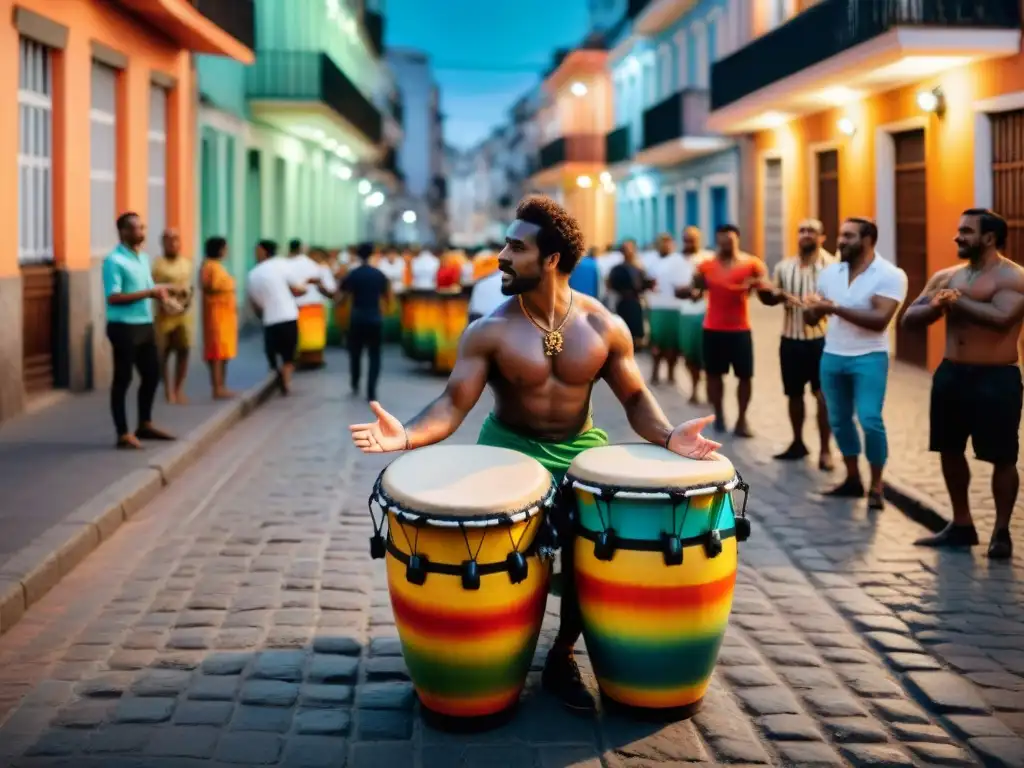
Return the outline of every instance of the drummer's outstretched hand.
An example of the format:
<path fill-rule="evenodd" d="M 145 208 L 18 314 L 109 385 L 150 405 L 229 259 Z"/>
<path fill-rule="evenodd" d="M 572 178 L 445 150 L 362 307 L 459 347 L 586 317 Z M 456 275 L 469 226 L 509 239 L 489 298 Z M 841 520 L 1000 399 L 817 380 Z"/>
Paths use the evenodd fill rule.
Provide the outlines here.
<path fill-rule="evenodd" d="M 713 414 L 685 422 L 677 426 L 673 431 L 668 443 L 668 448 L 672 451 L 685 457 L 696 459 L 704 459 L 721 447 L 721 443 L 709 439 L 700 434 L 702 430 L 714 421 Z"/>
<path fill-rule="evenodd" d="M 379 402 L 371 401 L 369 405 L 377 419 L 375 422 L 349 425 L 354 445 L 364 453 L 384 453 L 404 450 L 407 445 L 407 433 L 401 422 L 381 406 Z"/>

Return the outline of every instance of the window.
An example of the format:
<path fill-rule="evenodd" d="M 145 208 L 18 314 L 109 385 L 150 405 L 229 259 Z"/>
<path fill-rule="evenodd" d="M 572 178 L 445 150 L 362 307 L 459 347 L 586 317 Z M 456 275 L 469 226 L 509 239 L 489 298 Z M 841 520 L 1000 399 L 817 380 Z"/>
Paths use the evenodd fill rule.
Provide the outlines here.
<path fill-rule="evenodd" d="M 711 224 L 711 234 L 717 231 L 718 227 L 731 223 L 729 220 L 729 206 L 728 189 L 723 186 L 714 186 L 710 188 Z"/>
<path fill-rule="evenodd" d="M 691 82 L 698 88 L 706 88 L 708 84 L 710 64 L 708 58 L 708 26 L 702 22 L 695 22 L 691 30 L 691 45 L 693 49 L 691 58 L 692 68 Z"/>
<path fill-rule="evenodd" d="M 676 203 L 676 198 L 674 193 L 668 193 L 665 198 L 665 224 L 664 229 L 675 238 L 676 222 L 676 213 L 675 209 Z"/>
<path fill-rule="evenodd" d="M 700 227 L 700 216 L 699 193 L 697 189 L 688 189 L 685 194 L 685 220 L 686 226 L 691 226 Z"/>
<path fill-rule="evenodd" d="M 674 92 L 674 88 L 672 66 L 672 51 L 671 46 L 667 43 L 663 43 L 658 50 L 659 85 L 660 99 L 666 98 Z"/>
<path fill-rule="evenodd" d="M 695 25 L 690 31 L 687 36 L 687 57 L 688 85 L 692 87 L 699 86 L 700 80 L 700 74 L 698 70 L 699 63 L 698 56 L 699 52 L 698 45 L 697 29 Z"/>
<path fill-rule="evenodd" d="M 717 14 L 708 17 L 706 22 L 707 56 L 708 67 L 717 60 L 719 47 L 718 33 L 720 25 L 720 20 Z"/>
<path fill-rule="evenodd" d="M 24 38 L 20 42 L 19 88 L 18 93 L 19 119 L 19 148 L 18 157 L 19 179 L 19 264 L 53 262 L 53 242 L 52 161 L 53 156 L 52 125 L 52 62 L 50 49 L 43 45 Z"/>
<path fill-rule="evenodd" d="M 644 100 L 643 107 L 645 109 L 655 104 L 657 99 L 656 82 L 656 73 L 654 64 L 653 55 L 649 53 L 645 58 L 643 69 L 643 96 Z"/>
<path fill-rule="evenodd" d="M 116 93 L 118 71 L 98 62 L 93 62 L 91 78 L 90 139 L 90 249 L 93 257 L 103 256 L 114 248 L 118 242 L 115 221 L 119 213 L 116 209 Z"/>
<path fill-rule="evenodd" d="M 159 252 L 160 239 L 167 227 L 166 204 L 166 186 L 167 124 L 166 120 L 168 91 L 154 83 L 150 91 L 149 128 L 148 136 L 149 154 L 148 183 L 148 215 L 147 220 L 148 246 L 151 256 Z"/>
<path fill-rule="evenodd" d="M 675 35 L 676 62 L 679 90 L 685 89 L 690 83 L 689 76 L 689 72 L 692 71 L 689 66 L 689 53 L 690 47 L 687 43 L 687 36 L 686 31 L 682 30 Z"/>

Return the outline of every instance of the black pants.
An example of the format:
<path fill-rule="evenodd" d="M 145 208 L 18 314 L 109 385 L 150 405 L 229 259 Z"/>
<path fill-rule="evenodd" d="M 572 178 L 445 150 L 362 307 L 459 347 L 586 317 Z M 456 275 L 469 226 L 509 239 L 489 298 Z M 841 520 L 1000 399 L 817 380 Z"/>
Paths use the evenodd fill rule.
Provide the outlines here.
<path fill-rule="evenodd" d="M 129 433 L 126 409 L 126 396 L 133 379 L 133 369 L 138 371 L 141 380 L 138 391 L 138 424 L 143 425 L 152 421 L 152 408 L 160 378 L 160 364 L 155 332 L 153 324 L 134 324 L 111 322 L 107 324 L 107 336 L 111 344 L 113 353 L 113 378 L 110 403 L 118 438 Z"/>
<path fill-rule="evenodd" d="M 348 342 L 350 361 L 351 387 L 354 393 L 359 391 L 361 375 L 361 363 L 363 350 L 367 350 L 369 361 L 367 388 L 367 396 L 371 401 L 376 399 L 377 386 L 381 367 L 382 333 L 382 322 L 353 322 L 349 329 Z"/>

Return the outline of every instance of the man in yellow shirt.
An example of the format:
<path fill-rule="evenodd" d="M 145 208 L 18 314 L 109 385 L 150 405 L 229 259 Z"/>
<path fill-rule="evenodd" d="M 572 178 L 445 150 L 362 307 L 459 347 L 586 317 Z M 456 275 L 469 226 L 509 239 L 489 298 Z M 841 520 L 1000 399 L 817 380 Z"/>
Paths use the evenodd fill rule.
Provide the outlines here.
<path fill-rule="evenodd" d="M 193 266 L 192 261 L 181 254 L 181 238 L 176 229 L 168 229 L 163 233 L 162 242 L 163 256 L 155 259 L 152 268 L 154 282 L 169 287 L 170 295 L 168 300 L 157 304 L 155 322 L 157 342 L 161 357 L 161 367 L 167 403 L 184 404 L 187 400 L 183 389 L 188 370 L 189 357 L 192 343 L 192 330 Z M 175 359 L 173 376 L 170 363 L 172 355 Z"/>

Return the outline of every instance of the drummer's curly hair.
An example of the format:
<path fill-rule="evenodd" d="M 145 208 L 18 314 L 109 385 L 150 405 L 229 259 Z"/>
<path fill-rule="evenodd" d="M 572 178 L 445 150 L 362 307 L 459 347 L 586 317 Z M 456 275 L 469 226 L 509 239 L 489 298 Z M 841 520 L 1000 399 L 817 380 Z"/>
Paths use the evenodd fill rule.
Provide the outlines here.
<path fill-rule="evenodd" d="M 549 197 L 538 195 L 530 195 L 520 201 L 516 211 L 516 218 L 539 227 L 540 231 L 537 236 L 538 249 L 542 258 L 557 253 L 559 257 L 557 266 L 561 273 L 570 274 L 580 260 L 585 250 L 584 238 L 578 223 L 563 207 Z"/>

